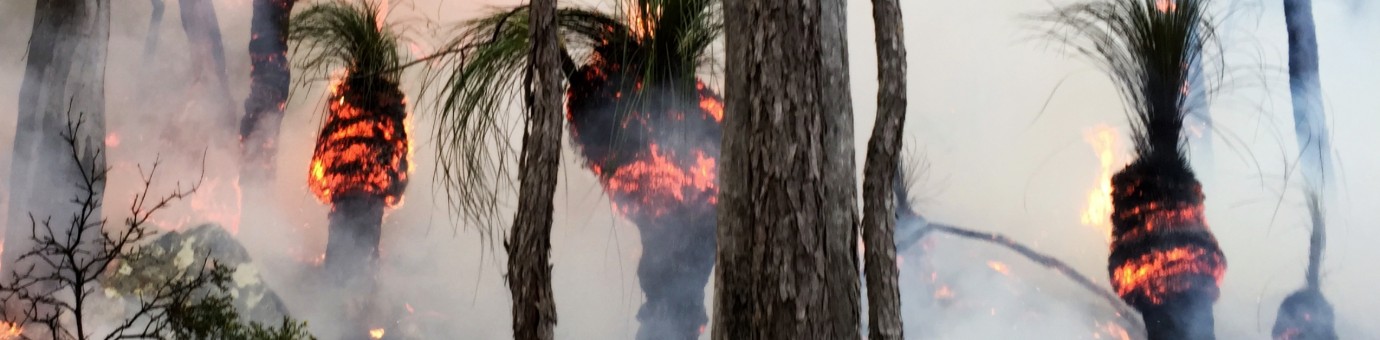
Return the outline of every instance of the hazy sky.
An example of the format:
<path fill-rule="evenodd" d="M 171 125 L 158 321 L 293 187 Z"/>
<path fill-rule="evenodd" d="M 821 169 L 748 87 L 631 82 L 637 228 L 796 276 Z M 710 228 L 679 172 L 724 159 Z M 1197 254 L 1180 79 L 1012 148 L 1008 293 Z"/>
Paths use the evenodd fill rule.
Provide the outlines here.
<path fill-rule="evenodd" d="M 1118 129 L 1120 142 L 1118 167 L 1127 161 L 1125 110 L 1112 84 L 1092 63 L 1045 39 L 1027 17 L 1068 1 L 992 0 L 962 1 L 902 0 L 909 65 L 909 106 L 905 140 L 912 156 L 930 166 L 914 189 L 919 209 L 932 220 L 1004 233 L 1067 261 L 1100 283 L 1106 284 L 1106 230 L 1080 223 L 1089 190 L 1096 188 L 1099 164 L 1084 136 L 1100 125 Z M 1285 178 L 1296 152 L 1285 68 L 1287 46 L 1279 1 L 1243 1 L 1217 4 L 1228 69 L 1222 91 L 1213 98 L 1215 160 L 1194 164 L 1207 196 L 1208 220 L 1228 257 L 1229 267 L 1216 310 L 1220 338 L 1266 338 L 1282 297 L 1302 285 L 1308 227 L 1297 178 Z M 1372 338 L 1380 335 L 1370 316 L 1380 314 L 1380 273 L 1373 269 L 1380 255 L 1380 225 L 1373 216 L 1380 205 L 1380 133 L 1380 65 L 1380 7 L 1347 0 L 1315 0 L 1324 90 L 1339 178 L 1337 196 L 1328 204 L 1330 231 L 1323 275 L 1324 291 L 1335 305 L 1342 338 Z M 443 200 L 433 196 L 429 107 L 413 107 L 417 172 L 403 206 L 388 215 L 384 233 L 385 275 L 399 279 L 385 282 L 384 293 L 418 308 L 414 322 L 439 338 L 500 338 L 508 335 L 508 297 L 501 275 L 502 252 L 480 247 L 480 234 L 451 222 Z M 631 338 L 641 297 L 633 274 L 639 249 L 635 227 L 612 214 L 594 179 L 567 150 L 558 193 L 553 257 L 561 339 Z M 935 325 L 937 338 L 1046 337 L 1090 337 L 1096 328 L 1076 311 L 1098 303 L 1073 287 L 1068 281 L 1001 250 L 941 237 L 931 259 L 965 302 L 956 307 L 923 307 L 942 316 L 918 322 Z M 294 95 L 283 130 L 276 201 L 251 228 L 283 233 L 248 245 L 260 258 L 309 257 L 323 249 L 326 207 L 309 194 L 304 181 L 320 113 L 319 85 Z M 136 66 L 148 25 L 148 2 L 124 0 L 114 7 L 108 93 L 112 97 L 109 118 L 115 132 L 145 134 L 123 103 L 132 102 L 131 64 Z M 0 160 L 7 164 L 34 0 L 0 2 Z M 872 125 L 876 84 L 870 1 L 849 0 L 850 59 L 859 156 Z M 216 0 L 237 103 L 247 93 L 249 0 Z M 394 17 L 424 17 L 450 24 L 517 1 L 412 0 L 395 6 Z M 169 1 L 161 48 L 171 61 L 186 56 L 175 1 Z M 994 259 L 1010 264 L 1014 278 L 991 274 L 985 263 Z M 123 165 L 151 161 L 153 151 L 128 149 Z M 270 284 L 290 287 L 294 276 L 281 270 L 268 273 Z M 418 40 L 447 34 L 448 30 L 417 27 Z M 170 77 L 166 94 L 178 96 L 186 79 Z M 288 297 L 295 310 L 310 310 L 310 300 Z M 968 293 L 994 287 L 1009 287 L 1005 293 Z M 0 181 L 8 181 L 8 167 L 0 166 Z M 905 294 L 931 294 L 912 286 Z M 414 80 L 404 89 L 416 97 Z"/>

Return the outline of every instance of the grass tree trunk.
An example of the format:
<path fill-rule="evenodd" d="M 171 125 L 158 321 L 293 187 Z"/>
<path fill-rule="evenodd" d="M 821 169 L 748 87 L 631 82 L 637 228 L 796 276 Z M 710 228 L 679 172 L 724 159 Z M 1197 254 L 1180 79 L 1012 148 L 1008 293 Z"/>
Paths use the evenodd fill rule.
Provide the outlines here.
<path fill-rule="evenodd" d="M 1284 0 L 1284 10 L 1288 34 L 1289 50 L 1289 71 L 1296 135 L 1301 152 L 1300 167 L 1309 190 L 1326 191 L 1327 179 L 1331 175 L 1330 166 L 1331 151 L 1322 99 L 1319 72 L 1318 48 L 1312 11 L 1311 0 Z"/>
<path fill-rule="evenodd" d="M 903 339 L 903 328 L 900 310 L 900 295 L 898 285 L 899 269 L 896 262 L 896 248 L 894 238 L 896 223 L 895 209 L 898 202 L 892 198 L 897 176 L 906 106 L 906 56 L 901 8 L 898 0 L 873 0 L 873 16 L 875 28 L 879 86 L 876 120 L 868 146 L 864 174 L 864 213 L 862 231 L 865 248 L 864 258 L 868 300 L 869 340 Z"/>
<path fill-rule="evenodd" d="M 550 251 L 554 204 L 553 197 L 557 181 L 562 133 L 562 99 L 561 82 L 564 76 L 561 72 L 556 26 L 556 0 L 532 0 L 530 8 L 531 46 L 528 70 L 527 128 L 524 134 L 520 161 L 518 210 L 507 244 L 509 273 L 507 279 L 512 297 L 513 335 L 516 340 L 553 340 L 556 314 L 551 278 Z"/>
<path fill-rule="evenodd" d="M 1320 273 L 1326 238 L 1325 202 L 1330 190 L 1330 142 L 1322 100 L 1316 35 L 1310 0 L 1283 0 L 1289 45 L 1289 72 L 1297 141 L 1300 149 L 1300 160 L 1312 225 L 1308 266 L 1305 275 L 1305 287 L 1293 293 L 1282 302 L 1272 332 L 1275 339 L 1308 340 L 1337 340 L 1333 308 L 1321 292 Z"/>
<path fill-rule="evenodd" d="M 241 158 L 241 180 L 250 183 L 266 183 L 274 177 L 276 170 L 277 141 L 291 82 L 287 48 L 288 19 L 296 0 L 253 0 L 253 11 L 249 49 L 252 67 L 250 93 L 244 104 L 245 114 L 240 122 Z M 250 185 L 247 189 L 255 187 Z"/>
<path fill-rule="evenodd" d="M 720 175 L 719 216 L 713 339 L 860 339 L 855 171 L 845 34 L 845 2 L 838 0 L 750 0 L 725 3 L 726 41 L 727 58 L 726 107 Z"/>
<path fill-rule="evenodd" d="M 79 114 L 85 122 L 82 133 L 76 137 L 81 150 L 76 157 L 84 158 L 83 163 L 98 169 L 105 167 L 104 157 L 98 153 L 104 146 L 105 128 L 104 101 L 105 68 L 110 25 L 110 2 L 103 0 L 45 0 L 36 2 L 32 33 L 28 46 L 25 73 L 19 97 L 18 120 L 11 166 L 10 206 L 7 215 L 4 249 L 2 268 L 11 268 L 21 250 L 30 248 L 31 216 L 39 221 L 52 217 L 54 225 L 66 225 L 72 211 L 80 211 L 79 206 L 72 201 L 79 189 L 70 183 L 81 183 L 82 175 L 70 154 L 69 147 L 60 135 Z M 97 197 L 103 194 L 103 186 L 95 189 Z"/>

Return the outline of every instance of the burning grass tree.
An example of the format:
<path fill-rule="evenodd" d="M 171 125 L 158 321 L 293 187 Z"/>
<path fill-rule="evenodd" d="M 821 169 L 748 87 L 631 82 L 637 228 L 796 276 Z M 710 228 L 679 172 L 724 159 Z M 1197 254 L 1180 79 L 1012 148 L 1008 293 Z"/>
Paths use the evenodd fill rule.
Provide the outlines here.
<path fill-rule="evenodd" d="M 310 187 L 320 200 L 331 204 L 329 235 L 325 260 L 326 272 L 338 279 L 357 281 L 371 279 L 377 257 L 384 209 L 398 204 L 407 183 L 409 167 L 406 100 L 399 88 L 398 69 L 400 57 L 398 50 L 399 37 L 380 16 L 377 5 L 370 2 L 331 1 L 313 4 L 294 16 L 290 37 L 304 53 L 303 67 L 325 73 L 333 68 L 344 68 L 343 72 L 334 72 L 329 89 L 327 115 L 313 154 L 308 181 Z"/>
<path fill-rule="evenodd" d="M 1084 43 L 1076 45 L 1080 51 L 1102 62 L 1121 90 L 1127 104 L 1134 111 L 1133 134 L 1137 159 L 1112 178 L 1114 212 L 1111 217 L 1114 227 L 1108 268 L 1113 288 L 1121 298 L 1139 310 L 1143 316 L 1150 339 L 1214 339 L 1212 306 L 1219 294 L 1219 285 L 1226 268 L 1226 260 L 1204 218 L 1202 190 L 1187 162 L 1182 133 L 1184 118 L 1193 108 L 1188 105 L 1185 85 L 1197 68 L 1188 67 L 1202 59 L 1205 48 L 1214 40 L 1214 25 L 1205 12 L 1208 0 L 1101 0 L 1062 8 L 1045 18 L 1075 33 Z"/>
<path fill-rule="evenodd" d="M 696 70 L 705 63 L 707 46 L 719 33 L 714 0 L 620 1 L 621 16 L 574 8 L 558 9 L 557 24 L 563 47 L 588 51 L 580 65 L 566 48 L 561 51 L 566 82 L 567 116 L 571 134 L 581 154 L 622 215 L 638 225 L 643 247 L 637 275 L 647 300 L 637 315 L 642 324 L 637 339 L 696 339 L 708 320 L 703 303 L 703 290 L 713 266 L 718 147 L 723 109 L 722 99 L 696 77 Z M 446 65 L 451 71 L 441 98 L 444 105 L 438 138 L 446 142 L 438 157 L 448 172 L 443 173 L 466 215 L 479 218 L 481 223 L 494 215 L 495 189 L 474 185 L 508 170 L 475 160 L 501 160 L 504 155 L 488 153 L 492 145 L 504 145 L 505 132 L 497 116 L 510 100 L 526 61 L 529 32 L 527 7 L 518 7 L 464 23 L 463 34 L 450 45 L 463 56 Z"/>

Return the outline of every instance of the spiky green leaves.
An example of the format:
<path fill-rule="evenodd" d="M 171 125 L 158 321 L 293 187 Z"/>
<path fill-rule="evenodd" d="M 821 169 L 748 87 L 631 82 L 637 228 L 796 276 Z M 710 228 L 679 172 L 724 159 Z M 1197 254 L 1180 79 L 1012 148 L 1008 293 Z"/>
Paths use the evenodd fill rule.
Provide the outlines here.
<path fill-rule="evenodd" d="M 380 13 L 380 6 L 372 0 L 329 0 L 313 3 L 292 17 L 289 38 L 295 45 L 293 54 L 299 61 L 298 66 L 322 76 L 343 68 L 352 76 L 377 76 L 392 82 L 397 82 L 402 57 L 399 48 L 401 37 Z"/>
<path fill-rule="evenodd" d="M 1215 43 L 1213 20 L 1205 13 L 1209 0 L 1094 0 L 1060 8 L 1039 18 L 1056 26 L 1049 33 L 1071 45 L 1078 52 L 1098 60 L 1120 88 L 1126 103 L 1134 113 L 1133 134 L 1137 153 L 1143 158 L 1182 158 L 1180 132 L 1187 111 L 1188 81 L 1191 72 L 1198 72 L 1205 50 Z"/>

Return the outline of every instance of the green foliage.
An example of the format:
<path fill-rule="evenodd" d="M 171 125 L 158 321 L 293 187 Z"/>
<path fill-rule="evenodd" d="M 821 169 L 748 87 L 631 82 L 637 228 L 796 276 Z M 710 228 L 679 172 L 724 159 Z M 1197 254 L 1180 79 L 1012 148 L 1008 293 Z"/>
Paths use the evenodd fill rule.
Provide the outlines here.
<path fill-rule="evenodd" d="M 1200 64 L 1207 49 L 1215 44 L 1215 25 L 1206 11 L 1209 0 L 1094 0 L 1060 8 L 1040 19 L 1057 25 L 1050 33 L 1065 40 L 1080 53 L 1098 60 L 1118 85 L 1129 108 L 1135 112 L 1133 137 L 1137 152 L 1143 156 L 1155 154 L 1183 157 L 1179 141 L 1184 117 L 1188 113 L 1186 83 L 1192 72 L 1201 72 Z M 1072 31 L 1071 35 L 1059 34 Z"/>
<path fill-rule="evenodd" d="M 289 38 L 295 44 L 293 55 L 299 59 L 298 66 L 314 73 L 325 75 L 343 66 L 349 74 L 357 76 L 378 76 L 393 82 L 397 81 L 402 57 L 399 51 L 401 37 L 380 15 L 380 6 L 372 0 L 325 0 L 306 7 L 291 18 Z"/>
<path fill-rule="evenodd" d="M 122 296 L 130 296 L 143 301 L 141 309 L 150 309 L 150 324 L 162 329 L 153 336 L 163 339 L 285 340 L 315 339 L 306 330 L 306 323 L 286 318 L 278 326 L 269 326 L 256 322 L 243 322 L 234 305 L 234 300 L 228 291 L 235 268 L 214 263 L 208 259 L 198 263 L 178 265 L 176 254 L 155 245 L 146 245 L 126 255 L 116 270 L 107 272 L 102 282 L 109 292 Z"/>

